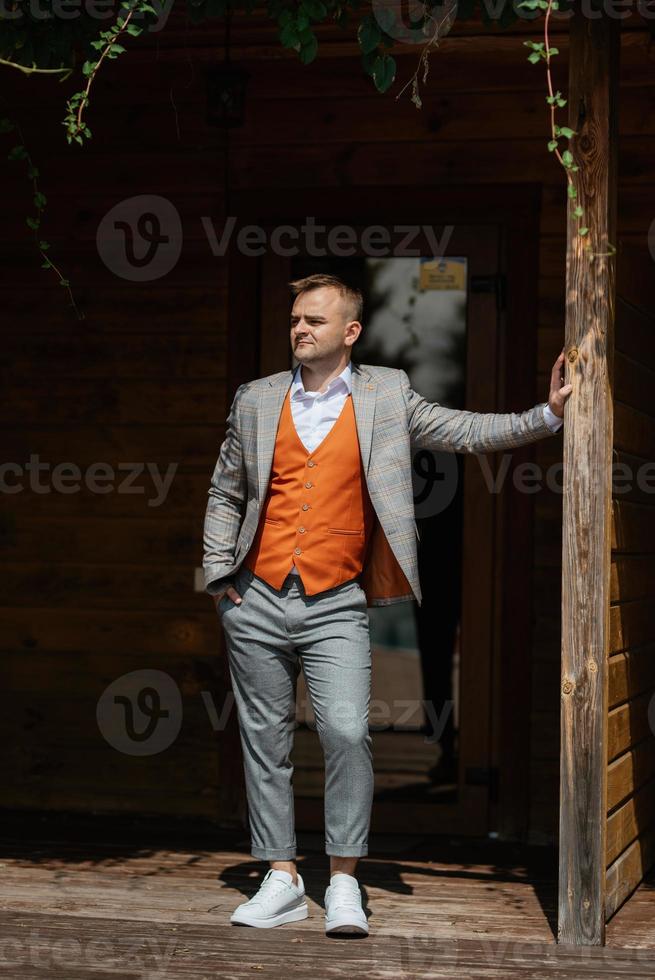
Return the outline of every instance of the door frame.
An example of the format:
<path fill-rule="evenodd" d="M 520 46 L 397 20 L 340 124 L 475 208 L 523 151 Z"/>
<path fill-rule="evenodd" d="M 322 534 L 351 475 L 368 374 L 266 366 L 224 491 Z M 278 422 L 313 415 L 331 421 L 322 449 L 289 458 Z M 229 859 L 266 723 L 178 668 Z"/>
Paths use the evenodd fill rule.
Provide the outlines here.
<path fill-rule="evenodd" d="M 506 281 L 505 308 L 499 311 L 499 368 L 494 382 L 496 406 L 484 411 L 521 411 L 538 401 L 536 386 L 540 188 L 539 184 L 449 187 L 446 195 L 441 188 L 417 187 L 232 190 L 231 211 L 239 216 L 239 225 L 301 224 L 312 213 L 318 223 L 359 225 L 368 223 L 389 226 L 409 223 L 459 226 L 489 224 L 496 226 L 500 237 L 500 271 Z M 496 512 L 496 581 L 503 584 L 494 595 L 496 625 L 490 690 L 489 773 L 480 775 L 489 811 L 488 830 L 505 839 L 527 839 L 529 813 L 533 519 L 533 495 L 518 492 L 510 478 L 506 479 Z M 227 375 L 230 400 L 240 383 L 275 371 L 288 361 L 288 332 L 273 329 L 280 308 L 286 309 L 288 298 L 285 279 L 271 257 L 249 257 L 233 247 L 229 250 Z M 462 833 L 461 820 L 446 820 L 442 804 L 412 805 L 410 826 L 421 833 Z M 512 468 L 532 458 L 533 446 L 512 450 Z M 322 820 L 322 801 L 306 800 L 297 809 L 297 815 L 311 811 Z M 264 329 L 260 332 L 261 296 L 274 297 L 264 308 Z"/>

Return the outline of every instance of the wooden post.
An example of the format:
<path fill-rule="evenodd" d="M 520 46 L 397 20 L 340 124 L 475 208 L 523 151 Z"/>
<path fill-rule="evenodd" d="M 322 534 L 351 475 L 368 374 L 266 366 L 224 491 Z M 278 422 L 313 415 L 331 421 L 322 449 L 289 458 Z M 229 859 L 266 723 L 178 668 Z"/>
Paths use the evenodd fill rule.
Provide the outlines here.
<path fill-rule="evenodd" d="M 567 379 L 574 387 L 567 405 L 563 449 L 564 475 L 563 518 L 561 737 L 558 942 L 580 945 L 605 945 L 605 885 L 607 693 L 607 666 L 611 540 L 611 475 L 613 428 L 612 374 L 614 338 L 615 258 L 607 255 L 609 241 L 616 247 L 617 111 L 619 21 L 603 12 L 592 18 L 576 10 L 570 22 L 569 126 L 577 132 L 572 148 L 577 166 L 578 197 L 589 232 L 587 238 L 577 235 L 578 220 L 571 215 L 576 202 L 569 202 L 566 297 L 566 327 Z M 596 256 L 585 250 L 589 243 Z"/>

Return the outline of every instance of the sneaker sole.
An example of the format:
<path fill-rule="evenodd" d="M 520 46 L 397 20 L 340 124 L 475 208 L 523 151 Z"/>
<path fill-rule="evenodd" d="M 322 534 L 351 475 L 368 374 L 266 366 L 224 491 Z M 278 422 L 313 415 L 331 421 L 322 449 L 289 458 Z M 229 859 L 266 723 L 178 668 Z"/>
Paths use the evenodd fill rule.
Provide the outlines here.
<path fill-rule="evenodd" d="M 326 935 L 337 934 L 344 934 L 369 935 L 368 925 L 356 924 L 343 919 L 340 923 L 338 920 L 332 923 L 326 921 L 325 928 Z"/>
<path fill-rule="evenodd" d="M 269 917 L 263 918 L 242 913 L 237 916 L 235 912 L 230 920 L 233 925 L 242 925 L 261 928 L 272 928 L 290 922 L 302 920 L 308 917 L 308 907 L 305 902 L 303 905 Z"/>

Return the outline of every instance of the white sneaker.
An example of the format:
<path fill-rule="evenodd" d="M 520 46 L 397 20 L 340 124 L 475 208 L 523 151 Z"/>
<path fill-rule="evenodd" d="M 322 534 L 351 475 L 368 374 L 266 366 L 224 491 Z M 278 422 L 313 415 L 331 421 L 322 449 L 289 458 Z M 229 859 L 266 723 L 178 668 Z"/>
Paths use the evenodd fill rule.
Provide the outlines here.
<path fill-rule="evenodd" d="M 294 885 L 292 875 L 287 871 L 271 869 L 265 875 L 257 892 L 251 899 L 239 905 L 230 918 L 231 923 L 263 928 L 269 928 L 306 918 L 308 914 L 304 885 L 301 875 L 297 873 L 297 885 Z"/>
<path fill-rule="evenodd" d="M 339 933 L 348 933 L 368 935 L 369 931 L 367 919 L 362 906 L 362 899 L 357 880 L 354 876 L 343 873 L 337 873 L 331 876 L 330 884 L 325 891 L 325 930 L 328 935 Z"/>

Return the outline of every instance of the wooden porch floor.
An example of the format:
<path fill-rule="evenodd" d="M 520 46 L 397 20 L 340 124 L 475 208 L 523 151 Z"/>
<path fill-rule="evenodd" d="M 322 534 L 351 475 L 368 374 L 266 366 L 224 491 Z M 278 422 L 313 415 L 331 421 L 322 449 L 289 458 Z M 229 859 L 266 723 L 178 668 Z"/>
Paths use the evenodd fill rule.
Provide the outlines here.
<path fill-rule="evenodd" d="M 251 857 L 244 832 L 199 833 L 119 828 L 104 819 L 80 827 L 43 820 L 38 828 L 33 821 L 19 833 L 13 827 L 0 838 L 0 976 L 20 980 L 96 980 L 206 980 L 210 978 L 279 977 L 455 978 L 533 978 L 555 975 L 559 978 L 655 977 L 655 878 L 645 884 L 608 926 L 608 945 L 604 949 L 564 947 L 555 943 L 556 867 L 553 851 L 490 842 L 464 843 L 438 838 L 379 836 L 358 869 L 372 933 L 366 939 L 326 939 L 323 929 L 322 897 L 327 881 L 327 863 L 320 835 L 299 833 L 300 867 L 308 893 L 310 917 L 301 923 L 268 930 L 231 927 L 228 919 L 234 907 L 253 893 L 267 866 Z"/>

